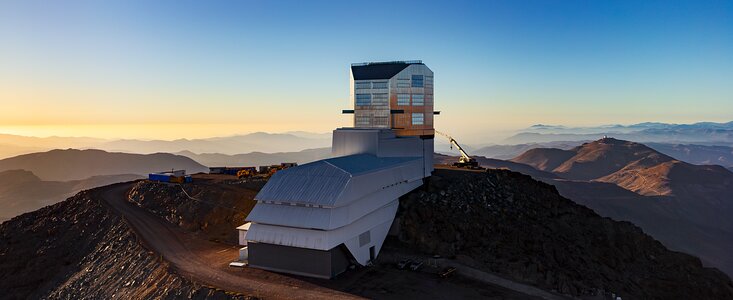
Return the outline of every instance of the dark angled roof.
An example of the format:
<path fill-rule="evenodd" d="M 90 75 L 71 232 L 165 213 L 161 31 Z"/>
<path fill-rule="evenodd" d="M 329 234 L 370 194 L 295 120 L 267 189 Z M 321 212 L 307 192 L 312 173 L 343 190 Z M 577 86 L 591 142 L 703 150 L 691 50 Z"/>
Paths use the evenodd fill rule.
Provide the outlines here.
<path fill-rule="evenodd" d="M 398 73 L 410 65 L 415 64 L 422 64 L 422 61 L 397 61 L 393 62 L 376 62 L 357 64 L 352 64 L 351 68 L 354 80 L 390 79 Z"/>

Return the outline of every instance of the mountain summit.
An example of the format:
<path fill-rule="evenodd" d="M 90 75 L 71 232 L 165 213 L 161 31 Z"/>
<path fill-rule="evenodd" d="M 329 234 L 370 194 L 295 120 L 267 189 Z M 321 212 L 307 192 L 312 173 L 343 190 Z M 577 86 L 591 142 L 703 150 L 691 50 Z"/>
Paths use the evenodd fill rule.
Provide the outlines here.
<path fill-rule="evenodd" d="M 511 161 L 526 164 L 541 170 L 551 172 L 563 178 L 573 180 L 589 180 L 612 183 L 639 194 L 647 196 L 657 196 L 683 194 L 699 192 L 704 186 L 716 190 L 722 187 L 733 187 L 733 173 L 718 165 L 694 165 L 677 160 L 639 143 L 632 142 L 610 138 L 604 138 L 567 150 L 540 148 L 532 149 L 512 159 Z"/>

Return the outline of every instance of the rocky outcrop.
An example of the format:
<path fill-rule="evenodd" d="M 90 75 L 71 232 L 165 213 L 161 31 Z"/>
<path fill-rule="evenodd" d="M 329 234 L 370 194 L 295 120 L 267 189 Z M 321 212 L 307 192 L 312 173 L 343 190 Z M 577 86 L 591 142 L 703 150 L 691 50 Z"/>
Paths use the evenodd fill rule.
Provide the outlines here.
<path fill-rule="evenodd" d="M 244 297 L 199 285 L 172 272 L 167 263 L 142 247 L 131 230 L 122 219 L 111 213 L 95 199 L 95 190 L 82 192 L 63 202 L 12 219 L 0 225 L 0 290 L 4 299 L 111 299 L 115 298 L 130 299 L 176 299 L 180 298 L 197 299 L 213 298 L 218 299 L 244 298 Z"/>
<path fill-rule="evenodd" d="M 580 296 L 614 292 L 626 299 L 733 299 L 733 284 L 726 275 L 715 269 L 703 267 L 698 258 L 669 250 L 631 223 L 602 218 L 592 211 L 560 196 L 553 186 L 534 180 L 528 176 L 505 170 L 489 170 L 482 172 L 437 169 L 425 188 L 416 190 L 402 198 L 399 213 L 402 240 L 418 251 L 457 258 L 477 268 L 504 275 L 508 278 L 565 294 Z"/>
<path fill-rule="evenodd" d="M 143 208 L 190 232 L 201 232 L 210 240 L 223 242 L 234 245 L 238 244 L 238 233 L 234 228 L 243 224 L 247 215 L 255 205 L 254 197 L 266 181 L 258 178 L 243 180 L 210 180 L 197 175 L 192 184 L 174 185 L 144 180 L 136 183 L 128 194 L 130 201 Z"/>

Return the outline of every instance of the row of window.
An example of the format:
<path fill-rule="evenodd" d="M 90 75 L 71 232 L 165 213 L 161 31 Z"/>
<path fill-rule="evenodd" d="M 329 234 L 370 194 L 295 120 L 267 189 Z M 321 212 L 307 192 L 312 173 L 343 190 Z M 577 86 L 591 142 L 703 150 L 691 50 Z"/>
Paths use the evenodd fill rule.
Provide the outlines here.
<path fill-rule="evenodd" d="M 356 94 L 355 96 L 356 106 L 381 105 L 386 106 L 389 102 L 389 97 L 387 93 L 375 93 L 371 94 Z"/>
<path fill-rule="evenodd" d="M 388 122 L 388 117 L 382 116 L 374 116 L 374 124 L 370 124 L 370 116 L 355 116 L 356 126 L 368 126 L 375 125 L 380 126 L 385 126 L 389 125 Z M 412 113 L 411 120 L 412 125 L 424 125 L 424 113 Z"/>
<path fill-rule="evenodd" d="M 355 82 L 355 88 L 358 89 L 387 89 L 388 87 L 388 81 L 373 81 L 375 82 L 369 81 L 359 81 Z"/>
<path fill-rule="evenodd" d="M 388 105 L 389 97 L 387 93 L 375 93 L 371 94 L 355 94 L 356 105 L 360 106 L 375 105 Z M 400 93 L 402 94 L 397 94 L 397 105 L 402 106 L 410 106 L 410 94 L 404 94 Z M 421 106 L 425 105 L 425 96 L 422 94 L 412 94 L 412 106 Z"/>
<path fill-rule="evenodd" d="M 402 106 L 409 106 L 410 104 L 410 94 L 397 94 L 397 105 Z M 423 94 L 413 94 L 412 97 L 412 105 L 415 106 L 423 106 L 425 102 L 425 98 Z"/>
<path fill-rule="evenodd" d="M 407 88 L 411 87 L 420 88 L 427 86 L 432 86 L 433 82 L 433 76 L 416 75 L 412 75 L 411 78 L 397 78 L 397 88 Z M 355 89 L 388 89 L 388 81 L 355 81 Z"/>
<path fill-rule="evenodd" d="M 412 113 L 412 125 L 423 125 L 424 123 L 424 114 L 422 113 Z"/>
<path fill-rule="evenodd" d="M 388 127 L 389 125 L 389 117 L 385 116 L 375 116 L 371 117 L 369 116 L 356 116 L 355 119 L 357 128 L 358 127 L 367 126 L 371 126 Z M 372 117 L 374 120 L 374 124 L 370 124 L 370 121 Z"/>

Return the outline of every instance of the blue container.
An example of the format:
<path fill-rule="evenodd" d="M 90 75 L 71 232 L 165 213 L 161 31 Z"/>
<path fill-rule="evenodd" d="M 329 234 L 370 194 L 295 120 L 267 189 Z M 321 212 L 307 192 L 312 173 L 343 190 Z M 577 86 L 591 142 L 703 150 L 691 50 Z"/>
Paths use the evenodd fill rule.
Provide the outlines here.
<path fill-rule="evenodd" d="M 154 181 L 165 182 L 169 182 L 170 180 L 170 175 L 152 173 L 150 174 L 149 175 L 149 180 Z"/>
<path fill-rule="evenodd" d="M 186 175 L 188 176 L 185 176 L 184 181 L 186 183 L 191 183 L 192 181 L 192 177 L 190 175 Z"/>

